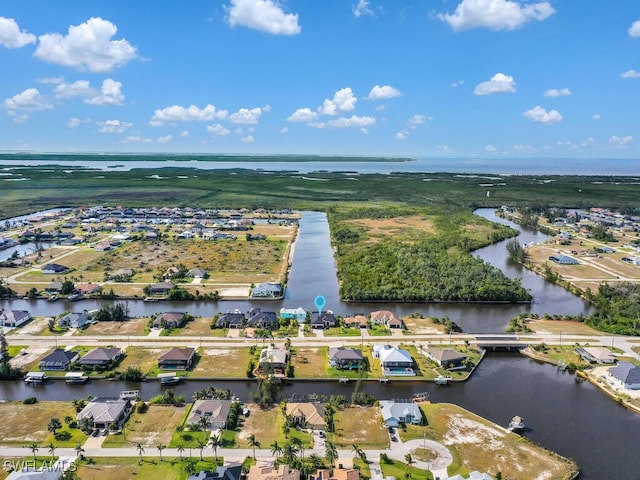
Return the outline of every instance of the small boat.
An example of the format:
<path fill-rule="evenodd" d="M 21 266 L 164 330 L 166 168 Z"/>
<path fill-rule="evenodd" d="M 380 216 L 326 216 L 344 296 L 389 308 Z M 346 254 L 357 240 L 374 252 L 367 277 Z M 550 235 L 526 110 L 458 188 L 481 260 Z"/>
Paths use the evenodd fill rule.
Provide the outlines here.
<path fill-rule="evenodd" d="M 452 379 L 452 377 L 450 376 L 442 376 L 440 375 L 434 379 L 435 384 L 438 385 L 447 385 Z"/>
<path fill-rule="evenodd" d="M 146 302 L 158 302 L 159 300 L 158 298 L 152 297 L 145 297 L 144 300 Z"/>
<path fill-rule="evenodd" d="M 83 374 L 85 373 L 81 372 L 67 372 L 65 375 L 65 382 L 68 384 L 83 384 L 87 382 L 89 377 Z"/>
<path fill-rule="evenodd" d="M 119 397 L 122 399 L 134 400 L 135 399 L 139 396 L 139 391 L 137 390 L 128 390 L 126 391 L 121 391 Z"/>
<path fill-rule="evenodd" d="M 47 301 L 52 302 L 56 301 L 57 299 L 58 301 L 58 296 L 55 294 L 53 294 L 48 297 Z"/>
<path fill-rule="evenodd" d="M 48 379 L 48 378 L 44 372 L 28 372 L 25 376 L 25 377 L 24 381 L 29 384 L 44 384 Z"/>
<path fill-rule="evenodd" d="M 72 294 L 68 296 L 68 300 L 71 301 L 76 301 L 82 298 L 82 295 L 80 294 Z"/>
<path fill-rule="evenodd" d="M 520 416 L 514 416 L 509 424 L 509 425 L 508 429 L 513 432 L 518 433 L 519 433 L 525 430 L 525 424 L 523 420 Z"/>
<path fill-rule="evenodd" d="M 171 385 L 175 385 L 181 382 L 181 377 L 174 375 L 176 374 L 170 373 L 160 373 L 162 374 L 158 374 L 157 378 L 159 379 L 161 387 L 162 386 Z"/>

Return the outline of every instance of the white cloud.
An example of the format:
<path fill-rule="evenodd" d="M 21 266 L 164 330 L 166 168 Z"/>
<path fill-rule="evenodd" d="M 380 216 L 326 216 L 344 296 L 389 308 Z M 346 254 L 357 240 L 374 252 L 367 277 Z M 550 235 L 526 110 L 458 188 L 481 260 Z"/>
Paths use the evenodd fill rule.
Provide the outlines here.
<path fill-rule="evenodd" d="M 234 134 L 238 136 L 242 136 L 244 134 L 244 130 L 240 127 L 239 127 L 234 130 Z"/>
<path fill-rule="evenodd" d="M 597 142 L 593 137 L 589 137 L 583 141 L 580 145 L 582 147 L 593 147 L 597 146 Z"/>
<path fill-rule="evenodd" d="M 262 107 L 262 112 L 264 113 L 268 113 L 270 112 L 272 108 L 270 104 L 269 106 L 268 104 Z"/>
<path fill-rule="evenodd" d="M 488 28 L 492 30 L 515 30 L 531 20 L 543 21 L 556 12 L 548 1 L 522 4 L 513 0 L 461 0 L 453 14 L 446 13 L 437 15 L 437 18 L 447 23 L 456 31 L 477 28 Z"/>
<path fill-rule="evenodd" d="M 133 124 L 129 122 L 122 122 L 119 120 L 108 120 L 103 122 L 96 122 L 97 125 L 100 126 L 99 133 L 108 134 L 122 133 L 129 128 L 133 126 Z"/>
<path fill-rule="evenodd" d="M 96 91 L 90 86 L 90 82 L 86 80 L 79 80 L 75 82 L 70 84 L 62 82 L 62 83 L 57 84 L 53 91 L 54 95 L 57 99 L 61 99 L 72 98 L 78 96 L 86 96 L 91 95 Z"/>
<path fill-rule="evenodd" d="M 189 138 L 190 136 L 190 132 L 188 130 L 184 130 L 180 133 L 180 137 L 183 138 Z"/>
<path fill-rule="evenodd" d="M 124 39 L 116 40 L 110 40 L 117 32 L 117 27 L 109 21 L 98 17 L 92 17 L 86 22 L 79 25 L 69 27 L 67 36 L 63 36 L 57 33 L 41 35 L 34 56 L 46 62 L 99 73 L 104 73 L 126 64 L 137 57 L 137 49 Z"/>
<path fill-rule="evenodd" d="M 171 142 L 172 140 L 172 136 L 170 133 L 169 135 L 163 136 L 158 137 L 156 141 L 160 144 L 166 144 Z"/>
<path fill-rule="evenodd" d="M 317 113 L 309 108 L 299 108 L 292 114 L 287 118 L 287 121 L 292 122 L 306 122 L 315 121 L 318 117 Z"/>
<path fill-rule="evenodd" d="M 627 30 L 629 35 L 632 37 L 640 37 L 640 20 L 637 20 L 632 23 L 631 27 Z"/>
<path fill-rule="evenodd" d="M 44 77 L 46 78 L 37 79 L 38 83 L 45 84 L 51 84 L 56 85 L 64 82 L 64 78 L 62 77 Z"/>
<path fill-rule="evenodd" d="M 241 138 L 241 142 L 244 143 L 252 143 L 254 142 L 254 138 L 252 135 L 248 135 L 248 136 Z"/>
<path fill-rule="evenodd" d="M 484 150 L 487 152 L 492 153 L 496 151 L 496 147 L 494 146 L 489 144 L 484 147 Z"/>
<path fill-rule="evenodd" d="M 8 98 L 3 102 L 3 106 L 10 112 L 21 111 L 32 111 L 53 109 L 53 105 L 43 96 L 42 96 L 37 88 L 29 88 L 20 93 Z"/>
<path fill-rule="evenodd" d="M 91 123 L 91 119 L 89 118 L 82 119 L 75 117 L 71 117 L 66 125 L 70 128 L 76 128 L 82 124 L 86 124 Z"/>
<path fill-rule="evenodd" d="M 132 135 L 124 138 L 123 143 L 143 143 L 148 144 L 153 143 L 153 140 L 149 138 L 145 138 L 138 135 Z"/>
<path fill-rule="evenodd" d="M 409 125 L 414 126 L 415 126 L 426 123 L 429 118 L 426 115 L 422 114 L 414 114 L 413 116 L 409 118 L 408 123 Z"/>
<path fill-rule="evenodd" d="M 361 127 L 360 129 L 361 133 L 366 134 L 368 135 L 369 133 L 368 129 L 364 127 Z"/>
<path fill-rule="evenodd" d="M 285 13 L 281 6 L 278 2 L 271 0 L 231 0 L 231 6 L 225 7 L 227 12 L 227 19 L 230 26 L 234 27 L 238 25 L 265 32 L 276 35 L 295 35 L 301 33 L 301 28 L 298 22 L 298 14 Z"/>
<path fill-rule="evenodd" d="M 397 132 L 395 136 L 395 139 L 400 140 L 404 140 L 408 138 L 409 134 L 410 133 L 406 130 L 402 130 L 398 132 Z"/>
<path fill-rule="evenodd" d="M 223 119 L 227 117 L 229 111 L 223 110 L 217 110 L 215 106 L 209 104 L 201 109 L 194 105 L 186 107 L 175 105 L 161 109 L 156 109 L 150 123 L 153 126 L 160 126 L 167 122 L 209 121 L 216 119 Z"/>
<path fill-rule="evenodd" d="M 475 95 L 488 95 L 498 93 L 511 93 L 515 92 L 515 82 L 513 77 L 499 72 L 494 75 L 489 81 L 482 82 L 475 87 L 474 92 Z"/>
<path fill-rule="evenodd" d="M 212 125 L 208 125 L 206 129 L 207 131 L 208 132 L 213 134 L 217 136 L 224 136 L 229 135 L 230 131 L 222 125 L 218 123 L 219 124 Z"/>
<path fill-rule="evenodd" d="M 525 117 L 535 122 L 547 124 L 549 125 L 561 122 L 563 119 L 562 115 L 556 110 L 551 110 L 547 112 L 545 109 L 539 106 L 537 106 L 523 113 Z"/>
<path fill-rule="evenodd" d="M 369 94 L 365 99 L 374 101 L 377 100 L 389 99 L 401 96 L 401 92 L 395 88 L 388 85 L 383 86 L 375 85 L 371 90 Z"/>
<path fill-rule="evenodd" d="M 370 4 L 369 0 L 358 0 L 357 4 L 353 5 L 352 10 L 355 17 L 360 17 L 365 15 L 374 16 L 374 11 L 370 8 Z"/>
<path fill-rule="evenodd" d="M 549 89 L 544 92 L 544 97 L 555 97 L 566 96 L 570 96 L 573 94 L 570 89 L 566 88 L 561 88 L 563 89 Z"/>
<path fill-rule="evenodd" d="M 639 72 L 632 69 L 621 74 L 621 78 L 640 78 L 640 72 Z"/>
<path fill-rule="evenodd" d="M 375 117 L 364 116 L 360 116 L 352 115 L 350 118 L 344 117 L 328 121 L 327 124 L 330 126 L 339 128 L 358 127 L 363 127 L 375 125 L 376 121 Z"/>
<path fill-rule="evenodd" d="M 99 94 L 85 100 L 84 103 L 91 105 L 104 106 L 104 105 L 117 106 L 121 106 L 124 101 L 124 96 L 121 92 L 122 83 L 109 78 L 104 80 Z"/>
<path fill-rule="evenodd" d="M 7 48 L 19 48 L 35 42 L 36 40 L 35 35 L 20 30 L 20 29 L 15 19 L 11 18 L 0 17 L 0 45 L 1 45 Z"/>
<path fill-rule="evenodd" d="M 463 85 L 464 84 L 464 80 L 458 80 L 460 81 L 453 82 L 451 85 L 452 88 L 456 88 Z"/>
<path fill-rule="evenodd" d="M 616 147 L 624 147 L 631 143 L 634 139 L 633 136 L 629 135 L 621 137 L 619 137 L 614 135 L 609 138 L 609 145 Z"/>
<path fill-rule="evenodd" d="M 438 150 L 439 150 L 444 153 L 448 153 L 452 150 L 451 149 L 449 146 L 445 145 L 439 145 L 437 146 Z"/>
<path fill-rule="evenodd" d="M 229 116 L 229 120 L 233 123 L 238 124 L 246 124 L 253 125 L 257 124 L 262 113 L 262 109 L 259 107 L 251 109 L 241 108 L 239 111 L 234 113 Z"/>
<path fill-rule="evenodd" d="M 332 100 L 325 99 L 322 106 L 318 107 L 318 112 L 323 115 L 336 115 L 342 112 L 353 111 L 357 102 L 357 99 L 354 95 L 351 88 L 347 87 L 340 90 L 336 91 Z"/>
<path fill-rule="evenodd" d="M 601 119 L 601 115 L 596 113 L 597 114 L 592 115 L 592 120 L 596 121 Z"/>
<path fill-rule="evenodd" d="M 280 133 L 284 134 L 288 132 L 288 128 L 287 126 L 280 128 Z"/>

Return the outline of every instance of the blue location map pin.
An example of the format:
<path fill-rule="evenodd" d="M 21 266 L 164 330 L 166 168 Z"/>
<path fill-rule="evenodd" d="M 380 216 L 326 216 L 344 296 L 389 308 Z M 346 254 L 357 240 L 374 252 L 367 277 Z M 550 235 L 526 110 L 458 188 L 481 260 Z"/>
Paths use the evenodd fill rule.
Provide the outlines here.
<path fill-rule="evenodd" d="M 323 308 L 326 304 L 326 300 L 324 296 L 320 295 L 319 295 L 315 297 L 314 302 L 319 314 L 321 313 Z"/>

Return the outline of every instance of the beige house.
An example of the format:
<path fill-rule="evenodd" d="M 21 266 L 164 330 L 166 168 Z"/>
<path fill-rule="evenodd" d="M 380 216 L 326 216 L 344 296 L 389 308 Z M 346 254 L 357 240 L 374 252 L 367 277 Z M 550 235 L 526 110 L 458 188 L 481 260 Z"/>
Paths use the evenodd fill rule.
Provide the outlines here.
<path fill-rule="evenodd" d="M 252 465 L 247 476 L 247 480 L 300 480 L 300 471 L 293 469 L 292 471 L 287 464 L 281 464 L 277 469 L 272 465 Z"/>
<path fill-rule="evenodd" d="M 308 428 L 321 430 L 325 428 L 326 424 L 323 404 L 311 402 L 303 402 L 299 403 L 289 402 L 287 404 L 285 414 L 293 418 L 295 425 Z"/>

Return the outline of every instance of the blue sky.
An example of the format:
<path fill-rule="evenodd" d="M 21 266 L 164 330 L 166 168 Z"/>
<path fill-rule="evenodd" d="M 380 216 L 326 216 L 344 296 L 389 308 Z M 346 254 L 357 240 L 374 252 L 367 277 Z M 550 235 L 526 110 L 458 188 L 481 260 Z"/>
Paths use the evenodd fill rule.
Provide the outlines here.
<path fill-rule="evenodd" d="M 122 0 L 3 0 L 0 13 L 0 150 L 249 153 L 510 157 L 598 157 L 637 158 L 640 150 L 640 1 L 620 0 L 611 5 L 599 0 L 518 1 L 514 0 L 189 0 L 138 1 Z"/>

